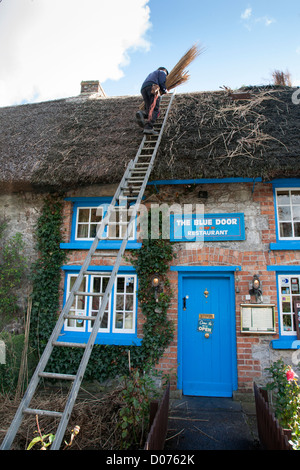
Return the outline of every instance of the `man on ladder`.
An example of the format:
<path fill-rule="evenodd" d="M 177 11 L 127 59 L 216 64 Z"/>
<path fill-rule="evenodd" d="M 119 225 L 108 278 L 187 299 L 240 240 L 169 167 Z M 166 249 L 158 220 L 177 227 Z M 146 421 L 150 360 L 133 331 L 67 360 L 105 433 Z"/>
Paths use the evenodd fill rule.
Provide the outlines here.
<path fill-rule="evenodd" d="M 159 67 L 158 69 L 148 75 L 141 87 L 141 92 L 144 102 L 145 107 L 144 111 L 140 110 L 136 113 L 136 117 L 139 125 L 144 128 L 144 133 L 154 135 L 159 134 L 152 128 L 159 114 L 160 96 L 167 93 L 166 84 L 166 78 L 168 74 L 168 70 L 164 67 Z"/>

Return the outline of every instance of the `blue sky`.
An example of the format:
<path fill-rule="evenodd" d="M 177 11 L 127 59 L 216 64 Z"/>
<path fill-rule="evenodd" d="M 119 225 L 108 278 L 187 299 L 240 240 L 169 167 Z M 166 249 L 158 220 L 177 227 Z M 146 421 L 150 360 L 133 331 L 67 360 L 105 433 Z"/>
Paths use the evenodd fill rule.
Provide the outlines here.
<path fill-rule="evenodd" d="M 188 83 L 178 88 L 178 92 L 217 90 L 224 85 L 235 88 L 245 85 L 261 85 L 271 83 L 273 69 L 289 70 L 294 85 L 300 86 L 300 2 L 295 0 L 280 1 L 276 0 L 226 0 L 84 0 L 1 0 L 0 5 L 0 43 L 6 46 L 0 49 L 0 106 L 13 105 L 79 95 L 81 80 L 99 80 L 108 96 L 137 95 L 144 77 L 151 71 L 162 65 L 170 70 L 187 50 L 197 42 L 205 47 L 205 52 L 190 65 L 189 70 L 191 77 Z"/>
<path fill-rule="evenodd" d="M 151 19 L 152 27 L 147 33 L 151 46 L 150 52 L 132 54 L 130 65 L 124 69 L 125 76 L 115 84 L 110 81 L 103 84 L 108 94 L 138 93 L 138 84 L 134 83 L 134 76 L 138 77 L 137 83 L 141 81 L 146 72 L 162 64 L 170 70 L 187 49 L 198 40 L 205 48 L 205 52 L 189 67 L 191 78 L 187 84 L 178 88 L 177 92 L 209 90 L 215 90 L 224 85 L 234 88 L 244 85 L 269 84 L 272 80 L 273 69 L 289 70 L 294 84 L 300 87 L 300 2 L 292 0 L 282 1 L 266 0 L 245 2 L 238 0 L 187 0 L 183 2 L 179 0 L 168 1 L 150 0 Z"/>

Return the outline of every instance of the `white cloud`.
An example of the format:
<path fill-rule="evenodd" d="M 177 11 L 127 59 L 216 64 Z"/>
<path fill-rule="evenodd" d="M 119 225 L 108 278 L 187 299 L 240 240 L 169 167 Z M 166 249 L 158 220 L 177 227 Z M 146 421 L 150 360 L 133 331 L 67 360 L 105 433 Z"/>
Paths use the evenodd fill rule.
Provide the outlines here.
<path fill-rule="evenodd" d="M 253 16 L 251 7 L 247 7 L 241 15 L 241 18 L 243 21 L 244 26 L 250 31 L 251 31 L 253 26 L 258 23 L 264 24 L 267 27 L 276 22 L 277 21 L 273 18 L 268 16 L 258 17 Z"/>
<path fill-rule="evenodd" d="M 252 12 L 252 8 L 251 7 L 247 7 L 249 8 L 246 8 L 244 12 L 241 14 L 241 18 L 244 20 L 249 19 L 251 16 Z"/>
<path fill-rule="evenodd" d="M 265 17 L 260 17 L 255 19 L 255 22 L 259 23 L 258 22 L 262 23 L 266 26 L 270 26 L 271 24 L 276 22 L 277 21 L 273 18 L 267 17 L 269 16 L 263 16 Z"/>
<path fill-rule="evenodd" d="M 26 101 L 38 101 L 78 95 L 81 80 L 99 80 L 103 82 L 108 79 L 120 79 L 123 75 L 122 68 L 130 62 L 130 51 L 137 49 L 149 50 L 150 45 L 144 35 L 151 26 L 150 19 L 149 0 L 94 0 L 3 0 L 0 4 L 0 44 L 6 44 L 0 50 L 0 107 Z"/>

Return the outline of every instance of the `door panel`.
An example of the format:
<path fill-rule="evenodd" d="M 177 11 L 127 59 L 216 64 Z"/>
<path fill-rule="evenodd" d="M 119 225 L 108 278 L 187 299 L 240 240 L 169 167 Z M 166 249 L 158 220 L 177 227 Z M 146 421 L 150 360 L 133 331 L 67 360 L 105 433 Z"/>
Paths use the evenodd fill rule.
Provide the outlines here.
<path fill-rule="evenodd" d="M 182 292 L 184 297 L 188 296 L 185 301 L 186 309 L 182 309 L 182 381 L 183 393 L 187 395 L 218 396 L 232 396 L 235 372 L 233 357 L 233 348 L 235 348 L 235 337 L 233 323 L 235 317 L 234 310 L 231 279 L 227 276 L 185 276 L 182 281 Z"/>

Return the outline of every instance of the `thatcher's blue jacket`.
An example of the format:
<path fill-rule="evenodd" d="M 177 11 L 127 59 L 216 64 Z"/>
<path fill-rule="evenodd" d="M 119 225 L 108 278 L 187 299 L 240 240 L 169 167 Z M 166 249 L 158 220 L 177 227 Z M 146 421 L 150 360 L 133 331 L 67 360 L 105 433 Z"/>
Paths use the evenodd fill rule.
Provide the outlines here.
<path fill-rule="evenodd" d="M 141 90 L 148 86 L 152 86 L 150 85 L 155 84 L 159 85 L 162 93 L 167 93 L 166 84 L 166 73 L 161 70 L 157 70 L 149 74 L 142 85 Z"/>

